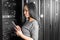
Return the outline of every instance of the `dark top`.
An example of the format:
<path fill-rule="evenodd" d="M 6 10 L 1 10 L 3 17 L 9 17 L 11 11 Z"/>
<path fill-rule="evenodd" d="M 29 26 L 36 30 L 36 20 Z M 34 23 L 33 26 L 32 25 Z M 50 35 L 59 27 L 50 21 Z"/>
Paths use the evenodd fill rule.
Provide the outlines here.
<path fill-rule="evenodd" d="M 22 28 L 22 30 L 23 34 L 29 37 L 33 38 L 33 40 L 38 40 L 38 36 L 39 26 L 37 21 L 35 20 L 31 22 L 27 21 L 26 22 Z"/>

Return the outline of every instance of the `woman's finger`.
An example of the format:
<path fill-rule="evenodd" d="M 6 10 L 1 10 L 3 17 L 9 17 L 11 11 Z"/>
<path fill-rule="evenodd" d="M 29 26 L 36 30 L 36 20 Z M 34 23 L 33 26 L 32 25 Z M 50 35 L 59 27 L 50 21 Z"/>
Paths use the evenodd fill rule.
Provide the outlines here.
<path fill-rule="evenodd" d="M 13 28 L 17 31 L 19 30 L 17 28 Z"/>
<path fill-rule="evenodd" d="M 16 26 L 16 29 L 20 30 L 22 29 L 18 26 Z"/>

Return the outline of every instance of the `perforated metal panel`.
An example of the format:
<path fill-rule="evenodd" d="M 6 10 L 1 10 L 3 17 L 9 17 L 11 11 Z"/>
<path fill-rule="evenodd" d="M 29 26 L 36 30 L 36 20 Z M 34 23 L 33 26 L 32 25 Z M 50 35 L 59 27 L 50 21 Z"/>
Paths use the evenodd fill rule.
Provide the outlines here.
<path fill-rule="evenodd" d="M 12 21 L 16 20 L 15 19 L 15 12 L 16 14 L 15 7 L 16 5 L 15 0 L 2 0 L 2 37 L 3 35 L 2 40 L 12 40 L 11 37 L 13 37 L 14 31 L 13 33 L 14 29 L 13 31 L 14 28 L 14 24 L 13 26 Z M 13 9 L 13 7 L 14 7 L 14 8 Z"/>

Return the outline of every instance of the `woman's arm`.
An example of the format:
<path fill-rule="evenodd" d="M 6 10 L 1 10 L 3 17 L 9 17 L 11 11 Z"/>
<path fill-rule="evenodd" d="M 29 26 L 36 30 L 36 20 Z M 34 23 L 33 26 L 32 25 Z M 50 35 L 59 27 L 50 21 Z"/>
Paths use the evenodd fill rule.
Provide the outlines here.
<path fill-rule="evenodd" d="M 20 27 L 18 26 L 16 26 L 15 31 L 16 29 L 16 33 L 17 35 L 25 40 L 33 40 L 31 37 L 25 36 L 22 32 Z"/>
<path fill-rule="evenodd" d="M 36 21 L 34 22 L 33 23 L 33 27 L 31 29 L 31 33 L 33 40 L 38 40 L 38 36 L 39 30 L 39 26 L 37 21 Z"/>

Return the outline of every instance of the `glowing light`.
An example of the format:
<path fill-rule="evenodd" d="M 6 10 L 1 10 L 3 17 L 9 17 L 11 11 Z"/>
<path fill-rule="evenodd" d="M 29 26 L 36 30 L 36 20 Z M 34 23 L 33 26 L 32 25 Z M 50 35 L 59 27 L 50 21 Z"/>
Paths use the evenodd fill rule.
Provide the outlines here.
<path fill-rule="evenodd" d="M 33 3 L 35 4 L 35 0 Z"/>
<path fill-rule="evenodd" d="M 57 1 L 59 0 L 55 0 Z"/>
<path fill-rule="evenodd" d="M 43 14 L 41 14 L 40 17 L 43 18 Z"/>
<path fill-rule="evenodd" d="M 9 18 L 11 16 L 6 16 Z"/>
<path fill-rule="evenodd" d="M 26 0 L 26 3 L 28 3 L 28 0 Z"/>
<path fill-rule="evenodd" d="M 58 13 L 56 13 L 56 16 L 58 16 Z"/>
<path fill-rule="evenodd" d="M 8 4 L 10 2 L 5 2 Z"/>

